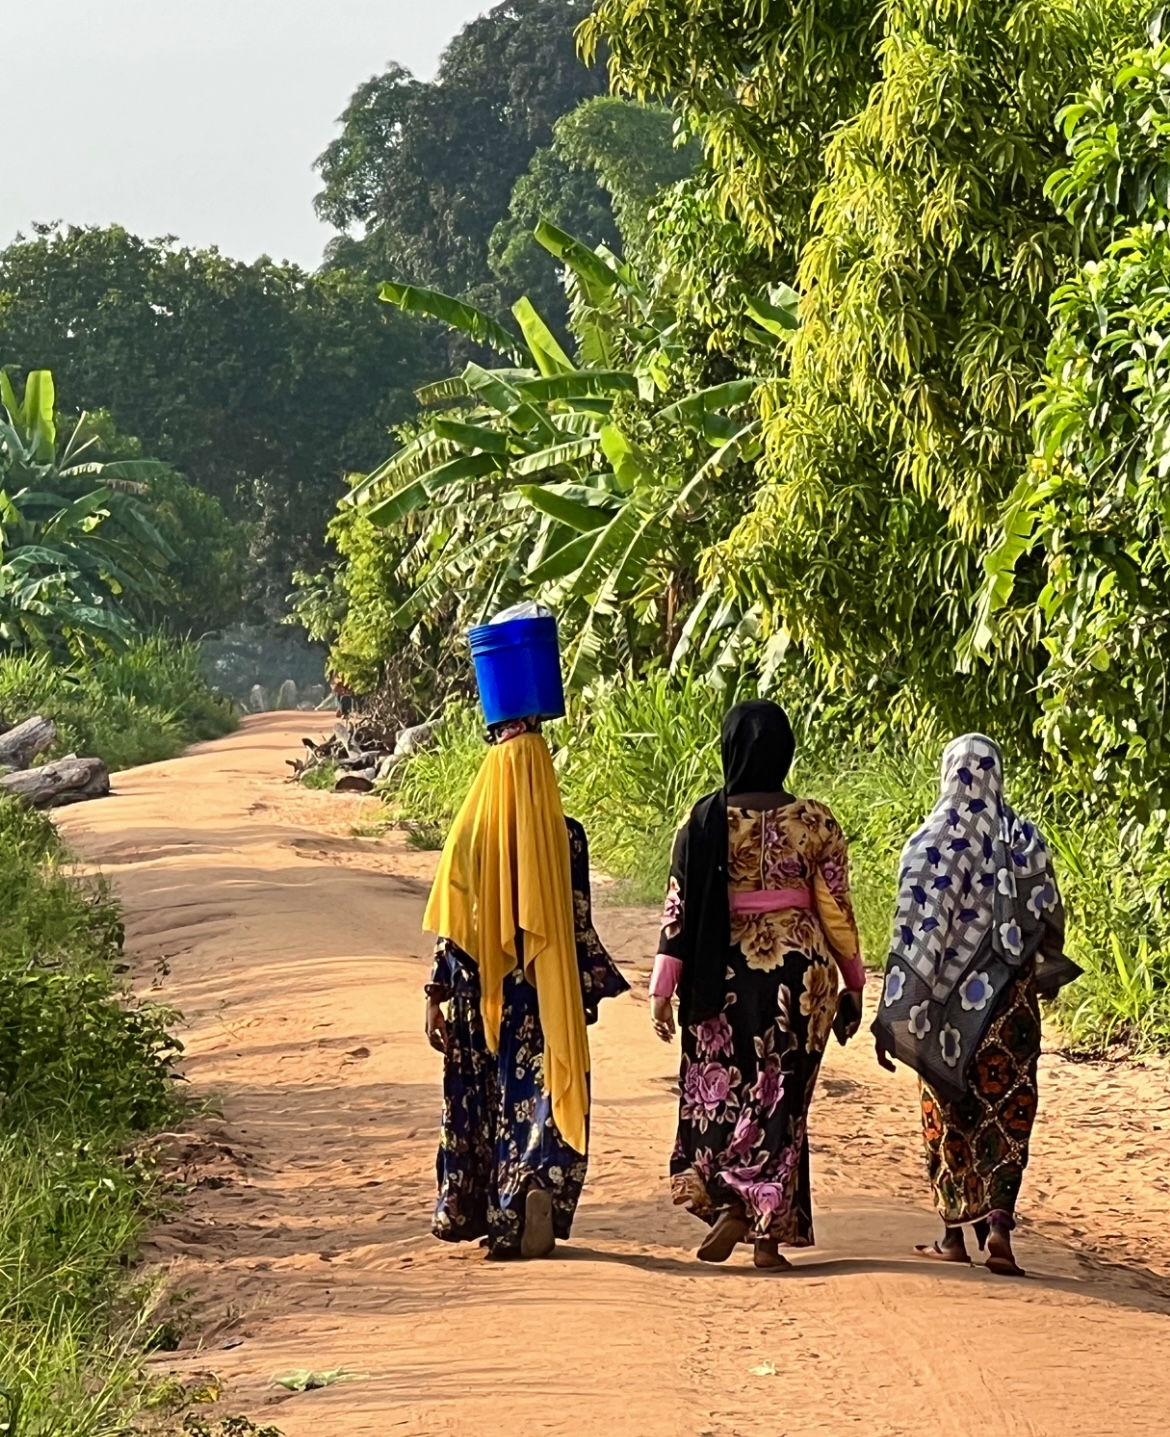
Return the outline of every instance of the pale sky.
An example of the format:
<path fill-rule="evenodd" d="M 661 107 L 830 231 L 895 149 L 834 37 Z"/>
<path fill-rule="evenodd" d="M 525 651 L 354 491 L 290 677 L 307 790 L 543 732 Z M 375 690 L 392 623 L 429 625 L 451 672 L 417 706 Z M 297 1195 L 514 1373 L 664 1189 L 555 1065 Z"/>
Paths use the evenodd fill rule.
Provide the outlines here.
<path fill-rule="evenodd" d="M 4 56 L 0 86 L 0 246 L 34 222 L 117 223 L 147 238 L 171 233 L 192 246 L 218 245 L 224 253 L 250 261 L 263 253 L 315 267 L 330 232 L 316 220 L 311 203 L 320 185 L 311 165 L 337 132 L 335 122 L 357 85 L 395 59 L 423 79 L 432 77 L 441 50 L 464 23 L 490 8 L 495 0 L 39 0 L 0 0 L 0 47 Z"/>

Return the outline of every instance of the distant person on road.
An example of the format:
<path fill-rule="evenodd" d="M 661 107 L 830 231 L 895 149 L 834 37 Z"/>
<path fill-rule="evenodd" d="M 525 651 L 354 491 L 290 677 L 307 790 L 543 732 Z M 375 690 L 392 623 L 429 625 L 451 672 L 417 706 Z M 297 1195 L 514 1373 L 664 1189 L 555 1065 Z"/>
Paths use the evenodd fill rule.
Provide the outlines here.
<path fill-rule="evenodd" d="M 796 744 L 788 717 L 775 703 L 757 700 L 731 708 L 722 727 L 723 786 L 697 803 L 675 842 L 663 923 L 650 987 L 654 1028 L 665 1042 L 676 1033 L 672 997 L 678 991 L 682 1046 L 679 1122 L 670 1167 L 673 1200 L 712 1227 L 697 1253 L 701 1261 L 724 1262 L 740 1242 L 752 1242 L 757 1268 L 789 1268 L 779 1248 L 814 1245 L 807 1117 L 825 1047 L 833 1030 L 844 1043 L 860 1028 L 865 974 L 850 897 L 845 836 L 823 803 L 794 797 L 785 787 Z M 838 971 L 846 986 L 838 999 Z"/>
<path fill-rule="evenodd" d="M 426 1032 L 431 1045 L 444 1054 L 444 1097 L 434 1234 L 446 1241 L 484 1240 L 490 1259 L 543 1258 L 568 1237 L 586 1174 L 589 1100 L 589 1057 L 586 1025 L 596 1020 L 599 1002 L 628 989 L 592 926 L 586 831 L 563 813 L 550 751 L 535 719 L 519 719 L 490 727 L 488 755 L 448 837 L 424 920 L 424 928 L 439 935 L 431 981 L 426 988 Z"/>
<path fill-rule="evenodd" d="M 943 753 L 940 800 L 906 846 L 901 859 L 897 915 L 874 1032 L 879 1064 L 893 1071 L 895 1056 L 918 1073 L 929 1177 L 944 1230 L 942 1239 L 917 1251 L 935 1260 L 969 1264 L 964 1228 L 971 1227 L 993 1273 L 1021 1276 L 1010 1240 L 1037 1107 L 1037 1069 L 1041 1046 L 1040 996 L 1050 996 L 1081 972 L 1063 953 L 1064 914 L 1049 851 L 1037 826 L 1016 814 L 1005 800 L 1000 749 L 984 735 L 968 734 L 952 741 Z"/>
<path fill-rule="evenodd" d="M 331 683 L 331 694 L 336 700 L 339 712 L 343 719 L 347 719 L 352 715 L 356 700 L 352 690 L 339 676 L 333 676 Z"/>

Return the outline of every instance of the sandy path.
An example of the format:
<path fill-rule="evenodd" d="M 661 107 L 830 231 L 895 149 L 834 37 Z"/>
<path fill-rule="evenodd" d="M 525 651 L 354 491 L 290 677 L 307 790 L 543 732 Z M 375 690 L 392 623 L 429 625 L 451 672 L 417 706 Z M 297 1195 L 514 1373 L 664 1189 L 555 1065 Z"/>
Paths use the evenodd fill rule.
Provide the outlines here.
<path fill-rule="evenodd" d="M 476 1249 L 443 1246 L 428 1237 L 439 1070 L 419 1030 L 427 945 L 417 928 L 433 856 L 407 851 L 399 841 L 353 838 L 364 802 L 289 790 L 279 778 L 305 727 L 305 716 L 267 716 L 181 760 L 119 776 L 116 798 L 65 812 L 60 823 L 70 843 L 117 883 L 144 979 L 162 954 L 170 968 L 156 989 L 187 1014 L 188 1074 L 197 1093 L 219 1099 L 225 1119 L 210 1121 L 187 1210 L 157 1234 L 153 1253 L 193 1295 L 190 1336 L 163 1364 L 183 1375 L 212 1370 L 228 1384 L 225 1408 L 276 1423 L 288 1437 L 388 1437 L 392 1434 L 646 1434 L 651 1437 L 801 1437 L 805 1434 L 1094 1437 L 1163 1431 L 1170 1386 L 1170 1237 L 1167 1233 L 1170 1087 L 1165 1070 L 1076 1066 L 1048 1057 L 1020 1250 L 1035 1279 L 1016 1283 L 915 1261 L 912 1244 L 935 1232 L 920 1171 L 913 1085 L 880 1074 L 863 1045 L 832 1051 L 812 1117 L 819 1250 L 798 1256 L 796 1274 L 763 1277 L 743 1263 L 707 1269 L 691 1260 L 699 1227 L 668 1205 L 663 1167 L 672 1132 L 674 1057 L 649 1034 L 644 989 L 605 1007 L 594 1041 L 595 1120 L 591 1175 L 572 1244 L 548 1264 L 490 1266 Z M 645 914 L 599 908 L 597 926 L 626 964 L 646 957 L 655 925 Z M 345 1368 L 355 1379 L 297 1396 L 271 1386 L 273 1374 Z"/>

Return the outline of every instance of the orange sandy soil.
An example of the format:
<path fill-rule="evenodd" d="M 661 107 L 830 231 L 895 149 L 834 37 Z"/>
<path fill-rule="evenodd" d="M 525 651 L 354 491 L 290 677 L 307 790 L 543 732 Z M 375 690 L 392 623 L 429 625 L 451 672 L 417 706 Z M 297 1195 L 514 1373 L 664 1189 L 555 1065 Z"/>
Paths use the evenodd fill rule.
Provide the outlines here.
<path fill-rule="evenodd" d="M 793 1274 L 756 1274 L 745 1250 L 719 1269 L 693 1261 L 700 1225 L 669 1204 L 664 1168 L 672 1137 L 677 1049 L 666 1050 L 649 1031 L 645 980 L 657 928 L 652 913 L 597 906 L 597 926 L 636 984 L 633 994 L 606 1005 L 594 1036 L 595 1107 L 590 1177 L 572 1241 L 547 1263 L 489 1265 L 475 1246 L 444 1246 L 429 1236 L 440 1070 L 420 1031 L 429 946 L 418 927 L 434 856 L 352 832 L 377 810 L 370 801 L 301 791 L 282 782 L 310 715 L 267 715 L 181 759 L 117 776 L 115 798 L 63 812 L 60 828 L 83 860 L 111 877 L 126 907 L 128 943 L 146 987 L 160 956 L 170 965 L 156 996 L 182 1010 L 191 1089 L 223 1113 L 192 1125 L 190 1193 L 180 1212 L 154 1234 L 146 1256 L 191 1298 L 183 1348 L 154 1360 L 186 1380 L 211 1371 L 225 1384 L 222 1411 L 245 1412 L 293 1437 L 390 1437 L 394 1434 L 641 1434 L 645 1437 L 787 1437 L 806 1434 L 1093 1437 L 1165 1432 L 1170 1391 L 1170 1075 L 1165 1067 L 1079 1065 L 1045 1054 L 1040 1117 L 1023 1199 L 1018 1248 L 1030 1281 L 925 1263 L 912 1250 L 937 1232 L 922 1171 L 913 1079 L 880 1073 L 865 1042 L 831 1050 L 811 1117 L 818 1249 L 796 1254 Z M 292 1395 L 271 1380 L 296 1369 L 346 1369 L 349 1381 Z"/>

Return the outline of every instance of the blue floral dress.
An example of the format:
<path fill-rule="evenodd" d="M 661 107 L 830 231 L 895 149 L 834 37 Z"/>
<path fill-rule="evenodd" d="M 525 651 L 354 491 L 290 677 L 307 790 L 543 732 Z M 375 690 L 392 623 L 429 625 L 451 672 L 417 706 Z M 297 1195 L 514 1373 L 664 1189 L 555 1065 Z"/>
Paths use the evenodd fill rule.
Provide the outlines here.
<path fill-rule="evenodd" d="M 493 1055 L 487 1048 L 480 1009 L 479 973 L 473 960 L 448 939 L 437 942 L 430 995 L 448 1004 L 442 1127 L 437 1163 L 439 1193 L 432 1230 L 439 1239 L 456 1242 L 485 1238 L 494 1257 L 519 1254 L 525 1197 L 533 1184 L 548 1190 L 552 1198 L 554 1231 L 558 1239 L 567 1240 L 586 1175 L 587 1158 L 565 1144 L 553 1120 L 550 1099 L 543 1089 L 543 1041 L 536 992 L 519 965 L 505 981 L 499 1052 Z M 583 827 L 568 818 L 578 962 L 587 1023 L 596 1022 L 599 1002 L 629 989 L 592 926 L 587 839 Z"/>

